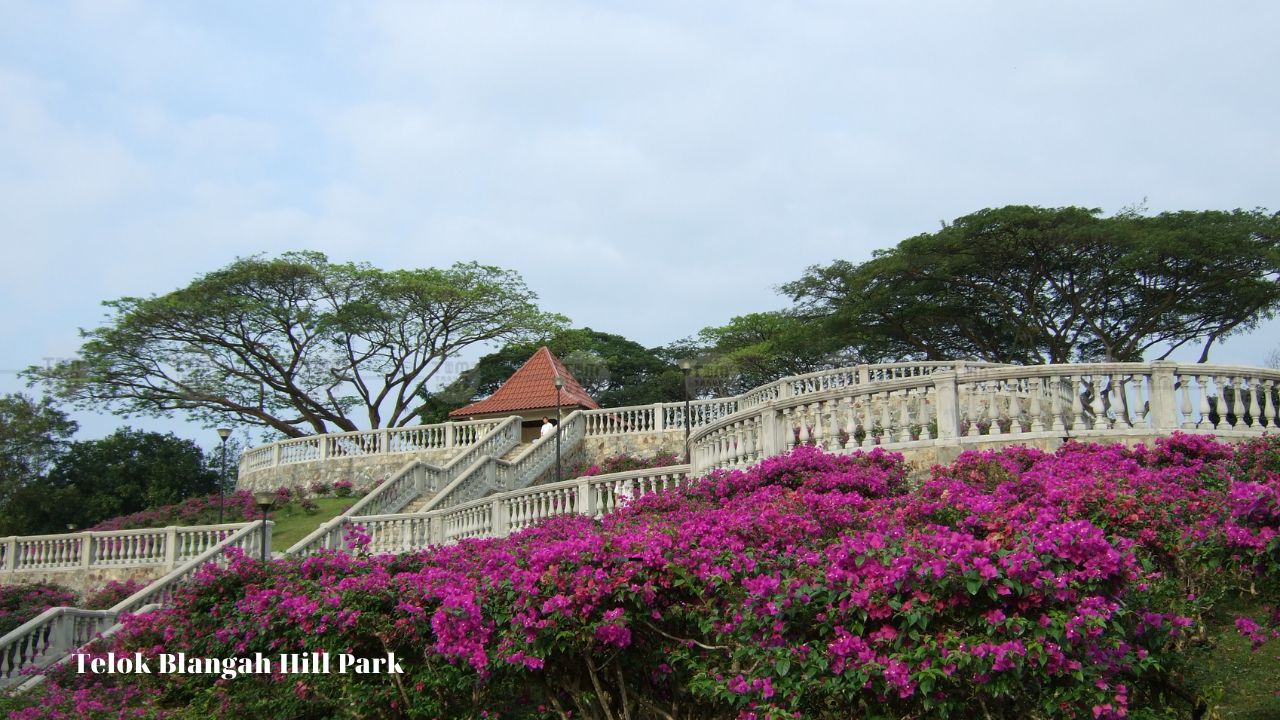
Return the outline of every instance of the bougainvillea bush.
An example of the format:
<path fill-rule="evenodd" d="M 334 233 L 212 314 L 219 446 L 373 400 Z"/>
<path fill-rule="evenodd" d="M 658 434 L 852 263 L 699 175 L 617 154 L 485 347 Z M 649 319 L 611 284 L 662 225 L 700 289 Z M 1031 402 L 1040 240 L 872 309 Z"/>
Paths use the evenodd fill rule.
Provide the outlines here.
<path fill-rule="evenodd" d="M 1071 444 L 1053 454 L 1023 449 L 966 454 L 912 488 L 900 457 L 880 452 L 838 457 L 804 446 L 746 472 L 716 472 L 683 489 L 645 496 L 606 518 L 562 517 L 504 539 L 469 541 L 402 556 L 329 555 L 263 564 L 236 556 L 225 569 L 208 569 L 169 609 L 133 619 L 97 653 L 184 653 L 195 658 L 323 652 L 398 658 L 404 674 L 144 675 L 57 675 L 39 701 L 13 717 L 158 716 L 500 718 L 1164 718 L 1181 711 L 1178 666 L 1214 599 L 1235 591 L 1276 592 L 1280 570 L 1280 443 L 1266 438 L 1237 450 L 1201 437 L 1175 436 L 1152 448 Z M 1243 629 L 1264 639 L 1272 630 L 1264 618 L 1242 618 Z"/>

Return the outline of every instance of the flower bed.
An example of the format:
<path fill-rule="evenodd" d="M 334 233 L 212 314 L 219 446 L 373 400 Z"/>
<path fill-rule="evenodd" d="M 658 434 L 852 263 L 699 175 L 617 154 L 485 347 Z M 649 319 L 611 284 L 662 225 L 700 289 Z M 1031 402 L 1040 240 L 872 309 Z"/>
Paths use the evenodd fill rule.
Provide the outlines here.
<path fill-rule="evenodd" d="M 686 488 L 645 496 L 601 521 L 564 516 L 501 540 L 468 541 L 404 556 L 325 555 L 264 565 L 239 556 L 226 569 L 208 568 L 171 609 L 132 619 L 102 652 L 184 653 L 196 658 L 323 652 L 400 658 L 405 674 L 266 674 L 219 680 L 216 675 L 64 675 L 54 679 L 43 698 L 13 717 L 152 715 L 273 717 L 738 718 L 1164 718 L 1183 710 L 1177 669 L 1217 598 L 1252 587 L 1274 596 L 1280 581 L 1280 444 L 1272 437 L 1235 449 L 1199 437 L 1175 436 L 1150 449 L 1070 444 L 1055 454 L 1023 449 L 967 454 L 910 490 L 901 457 L 881 452 L 837 457 L 804 446 L 746 472 L 717 472 Z M 1265 617 L 1241 620 L 1242 629 L 1263 641 L 1274 632 Z"/>

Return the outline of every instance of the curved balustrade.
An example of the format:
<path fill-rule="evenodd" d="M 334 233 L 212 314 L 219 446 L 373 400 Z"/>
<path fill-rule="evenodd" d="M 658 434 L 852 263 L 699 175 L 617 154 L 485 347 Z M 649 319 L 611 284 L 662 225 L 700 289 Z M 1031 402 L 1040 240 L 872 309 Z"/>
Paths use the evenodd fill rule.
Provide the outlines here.
<path fill-rule="evenodd" d="M 501 423 L 499 418 L 396 428 L 324 434 L 284 440 L 248 450 L 241 456 L 239 472 L 241 476 L 276 466 L 346 457 L 362 457 L 467 447 L 477 443 Z"/>
<path fill-rule="evenodd" d="M 692 432 L 691 447 L 695 470 L 745 466 L 800 444 L 818 445 L 835 452 L 880 446 L 897 449 L 944 445 L 959 446 L 1027 438 L 1104 437 L 1147 437 L 1179 430 L 1248 435 L 1274 430 L 1280 422 L 1280 370 L 1185 363 L 1157 362 L 1016 366 L 1000 366 L 969 363 L 869 366 L 784 379 L 776 396 L 756 389 L 742 410 Z"/>
<path fill-rule="evenodd" d="M 7 572 L 156 565 L 172 565 L 195 557 L 246 525 L 242 522 L 233 524 L 175 527 L 112 531 L 98 531 L 36 536 L 15 536 L 0 540 L 0 568 Z"/>
<path fill-rule="evenodd" d="M 22 672 L 29 667 L 45 668 L 114 626 L 121 613 L 138 611 L 148 605 L 168 602 L 177 588 L 191 579 L 198 570 L 209 562 L 225 563 L 224 550 L 235 547 L 253 556 L 260 554 L 263 540 L 269 543 L 271 522 L 264 529 L 263 520 L 234 526 L 214 526 L 228 531 L 220 540 L 189 559 L 181 566 L 107 610 L 89 610 L 67 607 L 51 608 L 0 638 L 0 688 L 35 681 Z M 212 537 L 206 533 L 202 537 Z"/>

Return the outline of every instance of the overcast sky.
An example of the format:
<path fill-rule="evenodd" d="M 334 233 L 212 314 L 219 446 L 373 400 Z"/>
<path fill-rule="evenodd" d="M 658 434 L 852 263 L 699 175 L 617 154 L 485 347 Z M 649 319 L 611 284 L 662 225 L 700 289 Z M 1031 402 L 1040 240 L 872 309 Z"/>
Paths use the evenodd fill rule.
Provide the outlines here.
<path fill-rule="evenodd" d="M 1150 211 L 1280 207 L 1280 95 L 1273 88 L 1280 65 L 1280 4 L 1272 2 L 748 2 L 312 2 L 0 1 L 0 242 L 4 242 L 0 393 L 21 389 L 15 369 L 76 352 L 79 328 L 99 325 L 104 299 L 165 293 L 240 256 L 307 249 L 384 268 L 439 266 L 473 259 L 518 270 L 546 309 L 651 346 L 668 343 L 738 315 L 786 305 L 773 289 L 815 263 L 859 259 L 974 210 L 1011 204 L 1096 206 L 1108 213 L 1145 202 Z M 1213 361 L 1258 364 L 1280 341 L 1279 322 L 1215 351 Z M 122 421 L 78 415 L 89 437 L 104 435 Z M 211 442 L 190 425 L 132 422 Z"/>

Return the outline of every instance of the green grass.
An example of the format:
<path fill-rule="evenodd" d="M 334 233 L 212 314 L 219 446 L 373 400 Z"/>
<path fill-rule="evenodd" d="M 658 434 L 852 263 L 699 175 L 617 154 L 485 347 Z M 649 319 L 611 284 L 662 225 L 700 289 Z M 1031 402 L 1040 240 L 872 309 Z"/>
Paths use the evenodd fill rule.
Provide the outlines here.
<path fill-rule="evenodd" d="M 1246 614 L 1260 620 L 1263 615 L 1263 604 L 1257 597 L 1223 601 L 1208 620 L 1210 641 L 1205 646 L 1191 651 L 1187 680 L 1200 696 L 1210 701 L 1210 712 L 1204 717 L 1221 720 L 1277 720 L 1280 716 L 1280 639 L 1271 640 L 1256 651 L 1251 650 L 1249 641 L 1237 632 L 1233 623 L 1237 614 Z"/>
<path fill-rule="evenodd" d="M 274 513 L 272 518 L 276 524 L 272 529 L 271 548 L 273 552 L 283 551 L 312 532 L 324 522 L 340 514 L 359 499 L 355 497 L 323 497 L 314 499 L 320 510 L 312 514 L 307 513 L 294 503 Z"/>

